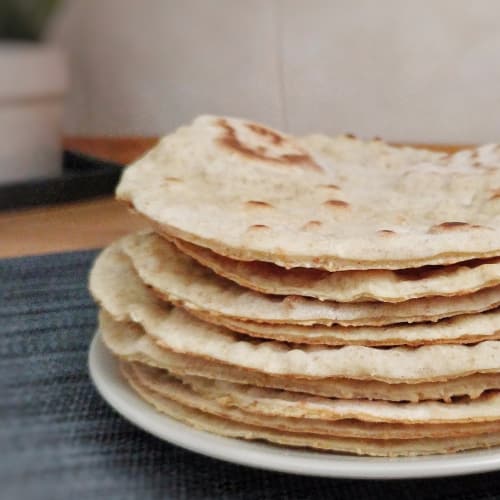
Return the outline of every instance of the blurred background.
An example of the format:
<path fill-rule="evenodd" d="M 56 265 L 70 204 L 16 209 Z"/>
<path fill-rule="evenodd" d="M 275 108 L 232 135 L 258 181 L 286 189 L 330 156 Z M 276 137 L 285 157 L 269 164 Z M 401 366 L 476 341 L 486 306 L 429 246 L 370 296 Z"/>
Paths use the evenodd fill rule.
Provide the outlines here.
<path fill-rule="evenodd" d="M 227 114 L 247 117 L 298 133 L 318 130 L 333 134 L 348 131 L 365 136 L 379 135 L 392 141 L 474 143 L 498 140 L 500 103 L 500 3 L 496 0 L 424 0 L 416 2 L 357 0 L 66 0 L 50 27 L 48 38 L 66 49 L 69 57 L 71 81 L 65 115 L 64 129 L 68 134 L 159 135 L 169 131 L 201 113 Z"/>
<path fill-rule="evenodd" d="M 500 2 L 496 0 L 422 0 L 416 3 L 393 0 L 17 0 L 0 0 L 0 231 L 0 257 L 104 245 L 142 222 L 132 222 L 130 214 L 110 198 L 122 170 L 115 164 L 128 164 L 153 145 L 157 138 L 205 113 L 245 117 L 297 134 L 316 132 L 335 134 L 350 132 L 365 138 L 379 136 L 390 142 L 420 144 L 450 152 L 466 145 L 500 141 Z M 106 196 L 107 200 L 75 204 L 79 201 Z"/>

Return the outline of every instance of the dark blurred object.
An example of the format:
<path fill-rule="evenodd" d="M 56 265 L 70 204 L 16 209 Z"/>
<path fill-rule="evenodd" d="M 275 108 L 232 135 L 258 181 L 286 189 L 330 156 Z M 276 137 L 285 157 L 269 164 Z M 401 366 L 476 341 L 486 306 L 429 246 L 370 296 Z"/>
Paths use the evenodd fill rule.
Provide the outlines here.
<path fill-rule="evenodd" d="M 42 35 L 49 18 L 55 11 L 60 4 L 62 0 L 0 0 L 0 39 L 20 40 L 39 41 Z"/>
<path fill-rule="evenodd" d="M 98 159 L 74 152 L 65 151 L 63 161 L 63 171 L 61 176 L 56 178 L 43 179 L 20 183 L 0 185 L 0 210 L 13 209 L 81 200 L 113 193 L 122 170 L 121 166 L 115 163 Z"/>

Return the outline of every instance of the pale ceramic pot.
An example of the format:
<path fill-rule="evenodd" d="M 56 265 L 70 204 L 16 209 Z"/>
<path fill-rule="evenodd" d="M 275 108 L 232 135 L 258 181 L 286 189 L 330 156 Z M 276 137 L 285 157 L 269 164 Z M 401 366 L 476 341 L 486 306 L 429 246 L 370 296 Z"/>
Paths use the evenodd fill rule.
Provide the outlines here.
<path fill-rule="evenodd" d="M 16 183 L 33 179 L 56 177 L 62 172 L 62 119 L 68 79 L 66 61 L 63 53 L 60 49 L 40 43 L 16 43 L 0 41 L 0 184 Z"/>

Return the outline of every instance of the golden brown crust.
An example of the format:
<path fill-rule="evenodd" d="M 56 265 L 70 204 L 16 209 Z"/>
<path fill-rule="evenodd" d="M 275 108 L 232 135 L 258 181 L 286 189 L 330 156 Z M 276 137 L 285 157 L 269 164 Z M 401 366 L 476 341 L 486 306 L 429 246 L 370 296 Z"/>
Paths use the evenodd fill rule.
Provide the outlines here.
<path fill-rule="evenodd" d="M 218 140 L 223 147 L 231 151 L 250 158 L 285 166 L 292 166 L 322 172 L 322 168 L 303 149 L 292 143 L 279 133 L 264 126 L 249 122 L 244 123 L 243 127 L 259 137 L 261 144 L 257 146 L 251 146 L 243 140 L 239 138 L 237 130 L 224 118 L 217 119 L 217 124 L 223 131 Z"/>

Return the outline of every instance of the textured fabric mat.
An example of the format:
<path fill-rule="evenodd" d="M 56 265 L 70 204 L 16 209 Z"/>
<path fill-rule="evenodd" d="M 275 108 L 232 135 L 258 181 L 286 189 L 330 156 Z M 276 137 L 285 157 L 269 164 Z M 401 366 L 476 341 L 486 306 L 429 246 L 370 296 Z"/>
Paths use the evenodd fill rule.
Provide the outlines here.
<path fill-rule="evenodd" d="M 96 310 L 86 290 L 87 275 L 94 251 L 0 260 L 0 499 L 135 499 L 165 498 L 170 499 L 323 499 L 450 499 L 459 500 L 500 498 L 500 472 L 456 478 L 410 481 L 361 481 L 320 479 L 267 472 L 233 465 L 200 456 L 163 442 L 135 428 L 110 409 L 92 387 L 87 370 L 87 350 L 96 325 Z"/>

